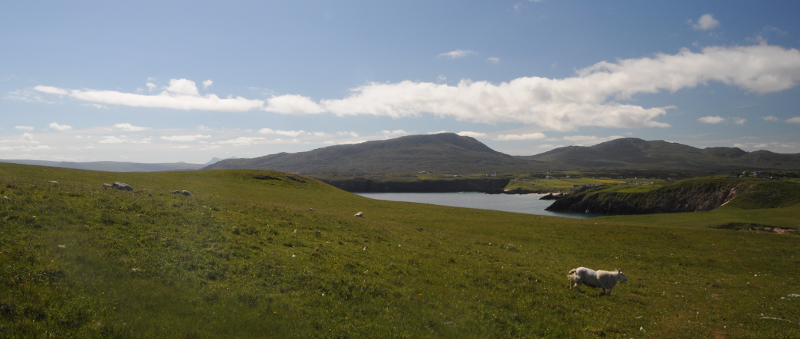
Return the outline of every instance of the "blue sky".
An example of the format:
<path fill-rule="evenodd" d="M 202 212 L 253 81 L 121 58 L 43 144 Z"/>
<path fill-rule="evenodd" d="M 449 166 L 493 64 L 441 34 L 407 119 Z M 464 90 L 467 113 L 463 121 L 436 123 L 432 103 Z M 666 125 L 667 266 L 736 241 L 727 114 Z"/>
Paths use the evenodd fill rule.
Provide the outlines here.
<path fill-rule="evenodd" d="M 590 145 L 620 137 L 679 142 L 698 147 L 722 146 L 800 154 L 800 26 L 798 1 L 710 1 L 497 1 L 459 1 L 125 2 L 3 2 L 0 11 L 0 158 L 76 161 L 205 162 L 214 157 L 254 157 L 281 152 L 298 152 L 331 145 L 447 131 L 472 136 L 499 151 L 516 155 L 533 155 L 559 146 Z"/>

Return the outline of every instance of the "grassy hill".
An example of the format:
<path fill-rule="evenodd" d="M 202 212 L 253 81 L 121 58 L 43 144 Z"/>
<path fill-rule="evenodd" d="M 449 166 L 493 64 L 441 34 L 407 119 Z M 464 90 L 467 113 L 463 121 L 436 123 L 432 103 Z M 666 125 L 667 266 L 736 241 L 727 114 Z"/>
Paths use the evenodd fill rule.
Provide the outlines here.
<path fill-rule="evenodd" d="M 202 164 L 195 164 L 179 162 L 175 163 L 145 163 L 123 162 L 106 161 L 88 162 L 63 162 L 36 160 L 0 160 L 2 162 L 31 165 L 79 169 L 99 171 L 118 172 L 143 172 L 166 171 L 177 171 L 196 170 L 207 166 Z"/>
<path fill-rule="evenodd" d="M 599 214 L 630 214 L 675 213 L 710 211 L 730 202 L 741 208 L 772 208 L 789 206 L 800 203 L 800 184 L 784 181 L 757 179 L 700 178 L 677 181 L 673 183 L 661 183 L 654 185 L 622 185 L 602 186 L 584 190 L 558 200 L 547 209 L 553 211 L 582 213 L 586 211 Z"/>
<path fill-rule="evenodd" d="M 730 204 L 712 212 L 599 218 L 583 220 L 372 200 L 342 191 L 310 178 L 273 171 L 241 170 L 143 173 L 107 173 L 0 163 L 0 268 L 0 335 L 10 338 L 47 337 L 152 337 L 177 338 L 236 337 L 598 337 L 798 337 L 800 301 L 787 295 L 799 293 L 797 236 L 710 228 L 729 223 L 755 223 L 800 229 L 800 204 L 768 209 Z M 567 289 L 567 270 L 580 266 L 602 269 L 622 268 L 630 280 L 608 297 L 588 288 L 583 294 Z M 102 182 L 122 181 L 134 187 L 133 192 L 102 189 Z M 191 196 L 171 194 L 174 189 L 189 189 Z M 362 210 L 365 219 L 352 216 Z"/>
<path fill-rule="evenodd" d="M 621 138 L 588 147 L 578 146 L 571 146 L 559 148 L 540 154 L 521 158 L 555 164 L 567 169 L 591 169 L 595 170 L 612 169 L 633 169 L 644 170 L 649 169 L 668 170 L 755 170 L 778 169 L 800 169 L 800 154 L 780 154 L 767 151 L 746 152 L 738 148 L 716 147 L 701 149 L 686 145 L 657 140 L 647 141 L 636 138 Z"/>
<path fill-rule="evenodd" d="M 414 173 L 425 171 L 437 173 L 460 174 L 524 171 L 546 169 L 546 166 L 535 161 L 524 160 L 493 150 L 475 139 L 450 133 L 442 133 L 434 135 L 412 135 L 388 140 L 364 142 L 360 144 L 331 146 L 310 151 L 291 154 L 281 153 L 250 159 L 238 159 L 224 160 L 203 169 L 230 169 L 235 168 L 268 169 L 305 174 L 314 173 Z"/>
<path fill-rule="evenodd" d="M 229 159 L 208 166 L 203 169 L 265 169 L 315 175 L 324 180 L 332 173 L 370 173 L 375 174 L 432 172 L 442 174 L 470 174 L 489 173 L 542 172 L 550 170 L 585 171 L 657 171 L 665 173 L 685 172 L 741 170 L 800 170 L 800 154 L 779 154 L 767 151 L 746 152 L 738 148 L 717 147 L 701 149 L 686 145 L 661 141 L 647 141 L 635 138 L 621 138 L 589 147 L 577 146 L 562 147 L 541 154 L 530 156 L 512 156 L 495 151 L 475 139 L 450 133 L 442 133 L 434 135 L 416 135 L 352 145 L 337 145 L 299 153 L 279 153 L 251 159 Z"/>

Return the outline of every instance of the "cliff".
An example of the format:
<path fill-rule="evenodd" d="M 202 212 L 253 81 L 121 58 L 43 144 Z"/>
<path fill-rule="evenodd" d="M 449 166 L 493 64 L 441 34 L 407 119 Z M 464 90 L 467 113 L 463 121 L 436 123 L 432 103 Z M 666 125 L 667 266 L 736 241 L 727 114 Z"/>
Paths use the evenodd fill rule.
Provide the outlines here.
<path fill-rule="evenodd" d="M 672 213 L 710 211 L 716 209 L 740 195 L 752 186 L 752 182 L 743 180 L 721 180 L 690 180 L 665 186 L 645 192 L 625 192 L 625 187 L 613 186 L 602 187 L 580 191 L 572 195 L 557 200 L 546 210 L 562 212 L 626 215 L 635 214 Z"/>

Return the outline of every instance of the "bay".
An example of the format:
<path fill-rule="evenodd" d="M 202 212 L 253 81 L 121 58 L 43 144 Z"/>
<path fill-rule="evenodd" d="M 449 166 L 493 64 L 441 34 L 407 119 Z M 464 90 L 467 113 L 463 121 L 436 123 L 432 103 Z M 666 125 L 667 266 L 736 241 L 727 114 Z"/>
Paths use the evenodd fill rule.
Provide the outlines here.
<path fill-rule="evenodd" d="M 488 194 L 476 192 L 455 192 L 451 193 L 357 193 L 358 195 L 369 198 L 379 200 L 421 203 L 445 206 L 472 208 L 541 215 L 584 219 L 599 216 L 591 214 L 567 213 L 545 211 L 545 209 L 552 204 L 553 200 L 538 200 L 542 195 L 535 194 L 521 195 L 497 194 Z"/>

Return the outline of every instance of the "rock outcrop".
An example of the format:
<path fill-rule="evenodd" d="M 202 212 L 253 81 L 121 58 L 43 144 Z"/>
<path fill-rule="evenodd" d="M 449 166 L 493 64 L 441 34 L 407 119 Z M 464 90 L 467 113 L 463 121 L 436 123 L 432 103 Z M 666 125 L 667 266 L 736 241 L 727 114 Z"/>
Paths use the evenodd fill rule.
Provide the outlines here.
<path fill-rule="evenodd" d="M 550 211 L 595 214 L 630 215 L 635 214 L 670 213 L 709 211 L 718 208 L 745 191 L 748 187 L 747 183 L 715 181 L 696 184 L 688 183 L 666 186 L 643 193 L 632 193 L 616 192 L 606 187 L 586 190 L 557 200 L 545 210 Z"/>

